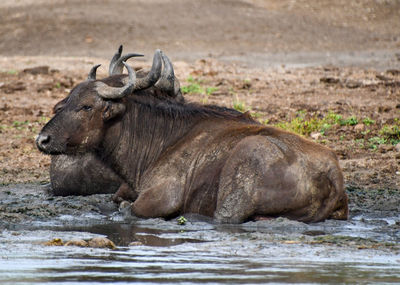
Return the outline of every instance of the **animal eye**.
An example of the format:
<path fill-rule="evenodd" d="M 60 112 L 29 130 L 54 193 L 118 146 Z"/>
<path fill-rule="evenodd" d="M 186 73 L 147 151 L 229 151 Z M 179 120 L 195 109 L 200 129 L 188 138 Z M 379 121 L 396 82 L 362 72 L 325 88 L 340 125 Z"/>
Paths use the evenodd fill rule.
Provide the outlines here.
<path fill-rule="evenodd" d="M 62 107 L 61 106 L 53 109 L 53 113 L 55 114 L 62 110 Z"/>
<path fill-rule="evenodd" d="M 88 111 L 90 111 L 92 108 L 92 106 L 87 105 L 83 105 L 81 108 L 81 110 Z"/>

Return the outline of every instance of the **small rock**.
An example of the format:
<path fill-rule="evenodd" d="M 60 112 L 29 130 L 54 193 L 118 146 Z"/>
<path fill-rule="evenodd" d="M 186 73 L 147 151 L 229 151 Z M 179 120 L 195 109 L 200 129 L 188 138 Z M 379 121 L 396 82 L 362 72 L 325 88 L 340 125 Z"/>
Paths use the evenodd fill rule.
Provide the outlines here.
<path fill-rule="evenodd" d="M 93 38 L 90 36 L 86 36 L 85 41 L 87 43 L 93 43 Z"/>
<path fill-rule="evenodd" d="M 377 74 L 376 77 L 378 79 L 384 81 L 388 81 L 391 79 L 381 74 Z"/>
<path fill-rule="evenodd" d="M 86 240 L 78 239 L 74 239 L 72 240 L 71 240 L 65 243 L 64 246 L 73 246 L 84 247 L 88 247 L 88 242 L 84 241 Z"/>
<path fill-rule="evenodd" d="M 289 240 L 285 240 L 287 241 L 282 241 L 283 244 L 299 244 L 300 242 L 301 241 Z"/>
<path fill-rule="evenodd" d="M 41 93 L 42 92 L 46 92 L 44 91 L 51 90 L 49 91 L 53 90 L 54 86 L 52 83 L 43 83 L 45 84 L 41 84 L 37 89 L 37 92 Z"/>
<path fill-rule="evenodd" d="M 139 246 L 143 245 L 143 243 L 139 241 L 134 241 L 130 243 L 129 242 L 128 246 Z"/>
<path fill-rule="evenodd" d="M 251 88 L 252 85 L 251 82 L 247 81 L 245 82 L 244 82 L 240 88 L 243 89 L 247 89 L 247 90 Z"/>
<path fill-rule="evenodd" d="M 121 202 L 118 211 L 126 218 L 132 217 L 131 206 L 132 204 L 129 202 L 125 200 Z"/>
<path fill-rule="evenodd" d="M 35 75 L 40 74 L 49 74 L 49 66 L 37 66 L 39 67 L 28 68 L 23 70 L 24 73 L 27 73 Z"/>
<path fill-rule="evenodd" d="M 323 67 L 324 72 L 325 71 L 334 71 L 338 70 L 338 67 L 337 67 L 333 65 L 329 64 Z"/>
<path fill-rule="evenodd" d="M 356 131 L 363 131 L 365 129 L 365 125 L 361 123 L 360 123 L 356 125 L 355 124 L 354 129 Z"/>
<path fill-rule="evenodd" d="M 317 140 L 323 135 L 319 132 L 314 132 L 310 134 L 311 138 L 314 138 L 312 139 Z"/>
<path fill-rule="evenodd" d="M 116 247 L 114 243 L 110 240 L 108 238 L 102 237 L 96 237 L 88 241 L 88 246 L 94 248 L 106 248 L 115 249 Z"/>
<path fill-rule="evenodd" d="M 400 70 L 396 69 L 389 69 L 385 72 L 387 73 L 395 76 L 396 75 L 400 75 Z"/>
<path fill-rule="evenodd" d="M 392 108 L 388 106 L 379 106 L 378 108 L 378 112 L 382 113 L 383 112 L 388 112 L 392 110 Z"/>
<path fill-rule="evenodd" d="M 351 81 L 346 82 L 346 85 L 345 86 L 350 89 L 353 89 L 358 88 L 362 86 L 362 83 L 355 81 L 349 80 Z"/>
<path fill-rule="evenodd" d="M 119 211 L 122 212 L 126 211 L 126 209 L 131 207 L 131 203 L 125 200 L 121 202 L 119 206 Z"/>
<path fill-rule="evenodd" d="M 9 84 L 5 84 L 0 87 L 4 92 L 4 93 L 9 94 L 13 93 L 17 91 L 21 91 L 26 90 L 26 86 L 24 82 L 18 81 L 19 82 L 14 82 Z"/>
<path fill-rule="evenodd" d="M 383 145 L 379 145 L 379 151 L 382 153 L 386 153 L 393 150 L 395 148 L 391 145 L 387 145 L 381 144 Z"/>
<path fill-rule="evenodd" d="M 400 143 L 397 143 L 394 148 L 397 152 L 400 152 Z"/>
<path fill-rule="evenodd" d="M 64 244 L 62 240 L 63 239 L 57 238 L 55 238 L 51 240 L 44 243 L 43 244 L 43 245 L 48 246 L 63 246 Z"/>
<path fill-rule="evenodd" d="M 330 84 L 336 84 L 340 83 L 340 79 L 332 77 L 322 77 L 321 79 L 320 77 L 320 82 Z"/>

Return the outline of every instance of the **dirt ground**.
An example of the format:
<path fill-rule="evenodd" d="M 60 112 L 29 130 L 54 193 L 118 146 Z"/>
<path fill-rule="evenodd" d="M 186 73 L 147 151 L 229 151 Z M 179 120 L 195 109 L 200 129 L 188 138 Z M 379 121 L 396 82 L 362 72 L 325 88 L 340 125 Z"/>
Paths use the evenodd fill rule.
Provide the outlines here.
<path fill-rule="evenodd" d="M 140 52 L 146 54 L 146 58 L 130 62 L 135 68 L 149 66 L 152 52 L 157 48 L 163 49 L 173 62 L 187 100 L 207 104 L 217 104 L 249 112 L 261 122 L 286 128 L 334 149 L 339 156 L 348 189 L 387 189 L 400 191 L 400 1 L 392 1 L 311 1 L 144 1 L 11 1 L 7 0 L 0 3 L 0 182 L 4 184 L 49 181 L 49 157 L 40 154 L 34 144 L 35 136 L 50 117 L 52 106 L 67 95 L 74 85 L 85 79 L 91 66 L 97 63 L 104 64 L 98 76 L 105 76 L 109 60 L 120 43 L 124 44 L 125 52 Z"/>

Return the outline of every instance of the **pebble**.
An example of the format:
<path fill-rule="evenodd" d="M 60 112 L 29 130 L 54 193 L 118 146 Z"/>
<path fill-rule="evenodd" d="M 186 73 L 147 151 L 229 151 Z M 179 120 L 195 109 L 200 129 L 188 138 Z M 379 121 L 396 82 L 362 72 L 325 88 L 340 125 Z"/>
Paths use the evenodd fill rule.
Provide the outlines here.
<path fill-rule="evenodd" d="M 143 243 L 139 241 L 134 241 L 130 243 L 129 242 L 128 246 L 139 246 L 143 245 Z"/>
<path fill-rule="evenodd" d="M 84 241 L 86 240 L 78 239 L 74 239 L 72 240 L 71 240 L 65 243 L 64 246 L 73 246 L 84 247 L 88 247 L 88 242 Z"/>
<path fill-rule="evenodd" d="M 102 237 L 96 237 L 88 241 L 88 246 L 94 248 L 106 248 L 115 249 L 116 247 L 114 243 L 110 240 L 108 238 Z"/>
<path fill-rule="evenodd" d="M 126 211 L 126 209 L 130 209 L 131 205 L 131 203 L 125 200 L 121 202 L 119 206 L 119 210 L 120 212 L 122 211 Z"/>
<path fill-rule="evenodd" d="M 63 246 L 64 244 L 62 240 L 63 239 L 57 238 L 55 238 L 51 240 L 43 243 L 43 245 L 48 246 Z"/>
<path fill-rule="evenodd" d="M 99 248 L 103 248 L 116 249 L 116 247 L 114 243 L 109 239 L 105 237 L 95 237 L 88 241 L 87 241 L 80 239 L 73 239 L 64 243 L 61 238 L 55 238 L 49 241 L 43 243 L 43 245 L 48 246 L 73 246 L 86 247 Z"/>
<path fill-rule="evenodd" d="M 319 132 L 314 132 L 310 134 L 311 138 L 314 138 L 312 139 L 317 140 L 323 135 Z"/>
<path fill-rule="evenodd" d="M 356 125 L 355 124 L 354 129 L 356 131 L 363 131 L 365 129 L 365 125 L 361 123 L 360 123 Z"/>

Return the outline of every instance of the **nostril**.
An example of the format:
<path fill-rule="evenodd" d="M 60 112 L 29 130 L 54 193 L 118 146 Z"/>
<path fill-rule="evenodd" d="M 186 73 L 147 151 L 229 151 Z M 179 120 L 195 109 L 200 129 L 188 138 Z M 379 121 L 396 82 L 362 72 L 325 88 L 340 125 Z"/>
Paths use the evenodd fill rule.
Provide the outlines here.
<path fill-rule="evenodd" d="M 50 141 L 50 136 L 48 135 L 44 135 L 40 134 L 37 139 L 37 141 L 38 145 L 43 146 L 49 143 Z"/>

